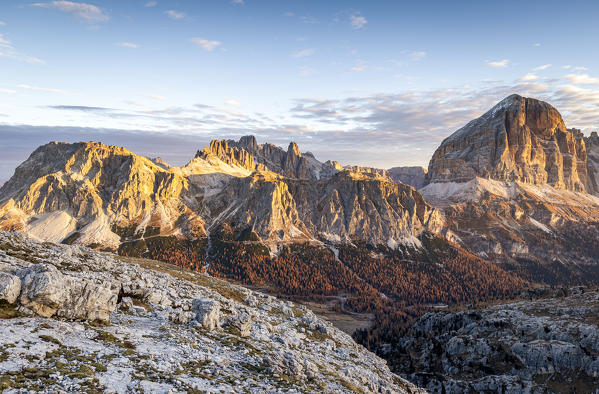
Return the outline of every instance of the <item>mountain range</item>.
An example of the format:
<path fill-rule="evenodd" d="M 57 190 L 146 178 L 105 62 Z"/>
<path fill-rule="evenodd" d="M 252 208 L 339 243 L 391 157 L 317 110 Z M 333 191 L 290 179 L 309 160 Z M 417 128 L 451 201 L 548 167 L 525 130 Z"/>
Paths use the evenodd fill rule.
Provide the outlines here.
<path fill-rule="evenodd" d="M 291 143 L 287 151 L 269 144 L 257 145 L 254 137 L 242 137 L 239 142 L 214 140 L 183 167 L 172 167 L 160 160 L 141 157 L 123 148 L 90 142 L 73 144 L 51 143 L 40 147 L 16 169 L 15 174 L 0 190 L 0 227 L 7 230 L 24 231 L 43 240 L 61 242 L 68 239 L 77 244 L 98 244 L 116 250 L 121 242 L 118 234 L 128 231 L 133 234 L 174 235 L 186 237 L 207 237 L 211 231 L 225 224 L 230 225 L 237 235 L 248 231 L 272 247 L 280 242 L 312 240 L 322 237 L 360 238 L 379 243 L 393 243 L 419 236 L 423 231 L 438 232 L 442 226 L 441 214 L 425 202 L 415 188 L 393 181 L 387 174 L 343 169 L 338 163 L 317 161 L 310 153 L 301 154 L 296 144 Z"/>
<path fill-rule="evenodd" d="M 559 112 L 548 103 L 513 94 L 444 140 L 434 154 L 427 170 L 416 167 L 398 167 L 387 170 L 354 166 L 344 167 L 333 161 L 321 162 L 292 142 L 286 150 L 268 143 L 258 144 L 254 136 L 245 136 L 237 140 L 214 140 L 183 167 L 171 166 L 159 158 L 141 157 L 124 148 L 89 142 L 70 144 L 53 142 L 38 148 L 15 170 L 15 174 L 0 190 L 0 229 L 22 231 L 42 240 L 88 245 L 116 250 L 126 242 L 141 238 L 169 236 L 190 239 L 208 239 L 225 226 L 230 229 L 235 240 L 262 243 L 274 254 L 283 244 L 303 242 L 350 242 L 354 239 L 395 248 L 399 245 L 417 245 L 424 234 L 438 235 L 477 254 L 481 258 L 513 265 L 536 265 L 545 271 L 541 276 L 547 281 L 558 280 L 557 273 L 566 269 L 579 279 L 596 265 L 599 215 L 599 138 L 595 132 L 586 138 L 579 130 L 567 128 Z M 582 243 L 586 248 L 570 248 L 571 243 Z"/>

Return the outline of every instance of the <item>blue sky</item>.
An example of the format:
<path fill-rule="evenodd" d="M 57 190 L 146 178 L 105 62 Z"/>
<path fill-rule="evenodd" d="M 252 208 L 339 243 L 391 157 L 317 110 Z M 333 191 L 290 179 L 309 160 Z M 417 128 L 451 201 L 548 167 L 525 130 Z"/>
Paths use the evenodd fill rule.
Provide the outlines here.
<path fill-rule="evenodd" d="M 568 125 L 588 131 L 599 128 L 599 56 L 597 51 L 599 3 L 590 1 L 504 1 L 500 2 L 478 1 L 289 1 L 227 0 L 153 1 L 143 0 L 78 2 L 37 0 L 5 0 L 0 3 L 0 184 L 8 178 L 15 166 L 38 145 L 53 140 L 75 141 L 89 139 L 125 146 L 137 153 L 149 155 L 159 153 L 175 164 L 183 164 L 212 138 L 233 138 L 254 133 L 260 141 L 287 145 L 290 140 L 298 141 L 301 149 L 313 151 L 321 160 L 334 159 L 343 163 L 389 167 L 401 165 L 425 165 L 441 140 L 509 94 L 518 93 L 547 100 L 562 112 Z"/>

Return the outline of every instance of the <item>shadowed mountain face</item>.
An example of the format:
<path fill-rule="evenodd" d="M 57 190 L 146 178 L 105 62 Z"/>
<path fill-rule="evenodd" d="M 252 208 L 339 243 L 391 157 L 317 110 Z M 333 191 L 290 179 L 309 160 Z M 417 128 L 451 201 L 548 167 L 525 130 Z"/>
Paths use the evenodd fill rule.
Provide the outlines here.
<path fill-rule="evenodd" d="M 538 100 L 512 95 L 502 101 L 478 119 L 472 121 L 443 141 L 434 154 L 429 166 L 429 182 L 466 182 L 476 177 L 480 177 L 506 181 L 518 181 L 533 184 L 545 184 L 561 189 L 592 193 L 597 192 L 594 172 L 589 171 L 586 145 L 582 133 L 576 130 L 568 130 L 559 112 L 549 104 Z"/>

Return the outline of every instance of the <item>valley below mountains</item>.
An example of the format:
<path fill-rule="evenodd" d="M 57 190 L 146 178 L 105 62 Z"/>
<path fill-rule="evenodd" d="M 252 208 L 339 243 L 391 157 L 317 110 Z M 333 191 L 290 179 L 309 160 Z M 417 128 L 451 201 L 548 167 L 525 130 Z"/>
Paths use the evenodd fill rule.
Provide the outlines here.
<path fill-rule="evenodd" d="M 79 253 L 116 253 L 123 259 L 152 259 L 211 280 L 225 279 L 293 302 L 320 306 L 321 313 L 333 320 L 343 315 L 343 327 L 358 342 L 387 360 L 392 371 L 434 392 L 560 392 L 575 383 L 579 393 L 599 385 L 596 351 L 591 343 L 597 335 L 597 320 L 582 321 L 599 310 L 595 287 L 599 285 L 599 136 L 567 128 L 559 112 L 548 103 L 513 94 L 445 139 L 433 155 L 427 170 L 419 167 L 371 168 L 321 161 L 292 142 L 286 149 L 245 136 L 237 140 L 213 140 L 183 166 L 172 166 L 161 159 L 140 156 L 127 149 L 95 142 L 66 143 L 52 142 L 37 148 L 0 189 L 0 230 L 26 234 L 32 241 L 2 232 L 8 246 L 15 242 L 47 242 L 63 245 L 49 247 Z M 365 391 L 399 390 L 398 380 L 384 378 L 384 383 L 346 381 Z M 349 388 L 318 374 L 315 383 L 343 391 Z M 139 308 L 133 324 L 147 318 Z M 541 308 L 549 301 L 560 314 Z M 264 330 L 253 324 L 252 332 L 266 335 Z M 573 295 L 567 289 L 573 286 L 584 289 Z M 556 296 L 555 289 L 564 289 L 563 297 Z"/>

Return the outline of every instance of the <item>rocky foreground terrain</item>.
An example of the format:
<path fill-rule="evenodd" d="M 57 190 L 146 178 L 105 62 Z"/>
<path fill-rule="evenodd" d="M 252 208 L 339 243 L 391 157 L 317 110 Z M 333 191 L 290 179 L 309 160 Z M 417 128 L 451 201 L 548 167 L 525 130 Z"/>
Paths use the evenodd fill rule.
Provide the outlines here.
<path fill-rule="evenodd" d="M 141 390 L 151 392 L 361 392 L 383 393 L 422 392 L 413 385 L 391 373 L 384 361 L 355 343 L 349 336 L 317 317 L 308 309 L 208 277 L 152 260 L 132 260 L 78 246 L 57 245 L 32 241 L 20 235 L 0 232 L 0 392 L 19 392 L 30 390 L 53 392 L 131 392 Z"/>
<path fill-rule="evenodd" d="M 561 295 L 532 299 L 457 312 L 445 312 L 429 313 L 418 320 L 400 341 L 396 350 L 400 369 L 407 378 L 433 392 L 461 393 L 499 392 L 504 393 L 544 393 L 549 392 L 590 393 L 599 391 L 599 291 L 582 289 L 560 290 Z"/>

